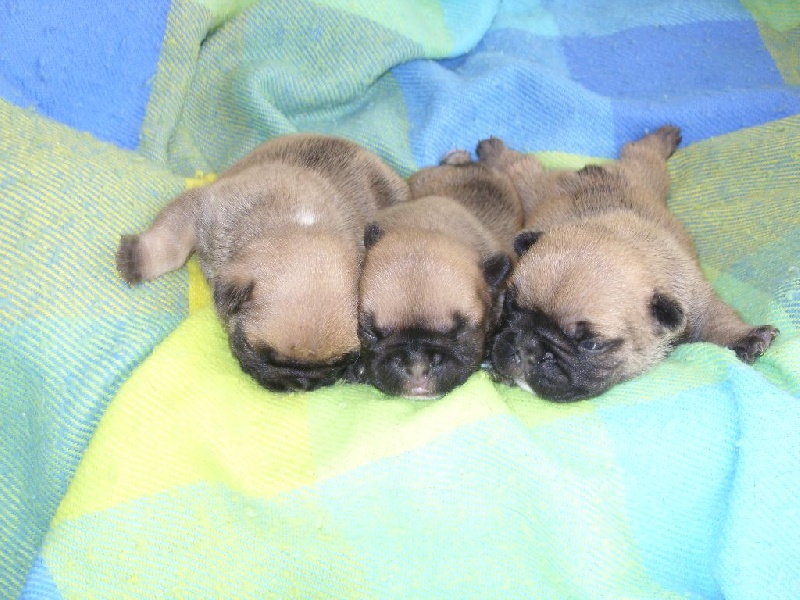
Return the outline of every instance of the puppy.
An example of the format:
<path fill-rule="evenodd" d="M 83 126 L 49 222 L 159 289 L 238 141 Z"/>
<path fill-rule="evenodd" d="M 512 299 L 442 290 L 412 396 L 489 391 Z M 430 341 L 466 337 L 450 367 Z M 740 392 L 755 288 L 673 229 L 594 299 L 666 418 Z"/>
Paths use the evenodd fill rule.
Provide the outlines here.
<path fill-rule="evenodd" d="M 741 360 L 750 363 L 770 346 L 778 331 L 770 325 L 752 327 L 717 296 L 701 272 L 691 238 L 666 208 L 669 183 L 666 162 L 680 142 L 680 130 L 666 125 L 647 137 L 623 147 L 620 160 L 607 166 L 589 166 L 577 172 L 561 171 L 545 172 L 536 158 L 507 149 L 500 139 L 483 140 L 477 149 L 480 160 L 507 173 L 516 187 L 526 211 L 526 228 L 513 242 L 520 260 L 509 280 L 498 330 L 491 344 L 490 359 L 497 378 L 554 401 L 567 402 L 592 397 L 653 367 L 677 344 L 703 340 L 733 349 Z"/>
<path fill-rule="evenodd" d="M 486 331 L 491 326 L 493 301 L 512 265 L 513 239 L 523 222 L 523 213 L 515 188 L 502 173 L 470 161 L 469 155 L 463 151 L 448 155 L 443 165 L 422 170 L 410 178 L 409 183 L 414 201 L 382 210 L 365 231 L 366 257 L 360 284 L 359 334 L 361 341 L 361 357 L 352 380 L 369 382 L 387 394 L 423 399 L 439 397 L 461 384 L 479 368 L 484 356 Z"/>
<path fill-rule="evenodd" d="M 334 382 L 357 356 L 357 289 L 363 252 L 363 229 L 379 209 L 410 199 L 408 184 L 375 155 L 347 140 L 315 134 L 292 134 L 268 141 L 219 176 L 215 183 L 180 194 L 161 211 L 150 228 L 138 235 L 122 237 L 115 261 L 121 277 L 131 285 L 182 267 L 193 251 L 197 251 L 204 274 L 212 286 L 216 311 L 228 330 L 230 345 L 243 370 L 268 389 L 276 391 L 311 390 Z"/>

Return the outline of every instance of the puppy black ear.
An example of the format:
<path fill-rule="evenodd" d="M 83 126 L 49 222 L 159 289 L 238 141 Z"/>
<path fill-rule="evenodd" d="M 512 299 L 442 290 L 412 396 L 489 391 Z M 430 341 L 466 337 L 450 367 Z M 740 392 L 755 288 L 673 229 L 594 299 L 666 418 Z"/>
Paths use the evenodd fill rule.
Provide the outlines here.
<path fill-rule="evenodd" d="M 540 231 L 524 231 L 519 233 L 514 240 L 513 245 L 515 251 L 519 257 L 526 253 L 538 240 L 544 233 Z"/>
<path fill-rule="evenodd" d="M 371 345 L 379 341 L 380 337 L 374 325 L 374 318 L 372 314 L 360 313 L 358 320 L 358 336 L 362 344 Z"/>
<path fill-rule="evenodd" d="M 650 307 L 651 313 L 659 324 L 669 330 L 674 331 L 682 327 L 686 321 L 686 317 L 683 309 L 677 300 L 665 294 L 659 292 L 655 292 L 651 300 Z"/>
<path fill-rule="evenodd" d="M 505 253 L 497 253 L 482 261 L 482 268 L 485 281 L 491 288 L 495 288 L 501 284 L 510 273 L 512 266 L 512 259 Z"/>
<path fill-rule="evenodd" d="M 464 339 L 468 339 L 472 334 L 474 328 L 469 326 L 469 322 L 465 316 L 460 312 L 456 312 L 453 316 L 453 325 L 449 332 L 450 337 L 457 342 Z"/>
<path fill-rule="evenodd" d="M 378 223 L 373 222 L 366 225 L 364 232 L 364 242 L 365 248 L 369 249 L 371 247 L 381 239 L 385 233 Z"/>
<path fill-rule="evenodd" d="M 214 301 L 220 313 L 225 316 L 232 315 L 239 311 L 251 298 L 255 283 L 253 280 L 246 283 L 220 281 L 214 288 Z"/>

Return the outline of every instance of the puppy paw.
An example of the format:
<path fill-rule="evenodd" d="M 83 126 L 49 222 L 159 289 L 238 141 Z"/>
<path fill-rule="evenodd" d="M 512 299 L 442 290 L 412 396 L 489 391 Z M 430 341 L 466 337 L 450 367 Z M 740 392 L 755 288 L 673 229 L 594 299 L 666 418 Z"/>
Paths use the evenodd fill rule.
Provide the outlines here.
<path fill-rule="evenodd" d="M 681 130 L 677 127 L 669 125 L 660 127 L 647 138 L 652 138 L 659 147 L 659 152 L 665 159 L 671 157 L 682 140 Z"/>
<path fill-rule="evenodd" d="M 480 161 L 490 163 L 490 164 L 502 161 L 503 157 L 507 150 L 507 148 L 503 141 L 499 138 L 493 136 L 491 137 L 480 141 L 476 149 L 476 153 Z"/>
<path fill-rule="evenodd" d="M 457 149 L 449 152 L 443 157 L 440 163 L 442 165 L 459 166 L 469 164 L 473 161 L 472 160 L 470 153 L 462 149 Z"/>
<path fill-rule="evenodd" d="M 731 346 L 740 360 L 748 364 L 752 363 L 767 350 L 779 332 L 776 328 L 768 325 L 752 328 L 745 336 L 744 336 Z"/>
<path fill-rule="evenodd" d="M 139 249 L 139 237 L 135 235 L 123 235 L 121 239 L 116 255 L 116 269 L 123 280 L 130 284 L 135 284 L 139 283 L 143 280 L 141 259 Z"/>

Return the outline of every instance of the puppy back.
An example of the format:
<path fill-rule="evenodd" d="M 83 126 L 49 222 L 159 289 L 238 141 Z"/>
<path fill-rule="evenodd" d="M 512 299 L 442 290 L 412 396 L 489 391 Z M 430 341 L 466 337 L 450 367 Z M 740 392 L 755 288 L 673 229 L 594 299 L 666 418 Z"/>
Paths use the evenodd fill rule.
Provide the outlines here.
<path fill-rule="evenodd" d="M 479 163 L 468 163 L 461 165 L 442 165 L 423 169 L 411 176 L 409 182 L 412 197 L 417 198 L 428 196 L 448 196 L 465 208 L 505 247 L 510 247 L 514 237 L 523 225 L 524 215 L 519 196 L 510 179 L 500 171 Z"/>
<path fill-rule="evenodd" d="M 381 208 L 409 199 L 410 194 L 407 182 L 378 156 L 353 142 L 340 137 L 308 133 L 301 133 L 281 136 L 266 142 L 257 148 L 249 155 L 231 167 L 223 176 L 231 176 L 244 169 L 270 162 L 292 165 L 315 172 L 329 180 L 339 189 L 345 201 Z"/>
<path fill-rule="evenodd" d="M 413 231 L 432 232 L 446 236 L 477 253 L 480 261 L 500 252 L 508 252 L 510 244 L 503 244 L 493 232 L 470 210 L 454 198 L 447 196 L 427 196 L 415 199 L 407 203 L 385 209 L 377 213 L 376 222 L 385 230 L 403 229 L 411 236 Z"/>

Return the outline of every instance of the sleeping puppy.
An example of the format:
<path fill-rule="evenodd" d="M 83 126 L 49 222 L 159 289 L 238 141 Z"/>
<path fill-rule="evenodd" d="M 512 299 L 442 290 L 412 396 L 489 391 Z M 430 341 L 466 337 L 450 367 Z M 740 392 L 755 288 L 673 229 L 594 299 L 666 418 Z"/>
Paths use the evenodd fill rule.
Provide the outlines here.
<path fill-rule="evenodd" d="M 131 284 L 152 279 L 182 266 L 194 250 L 213 290 L 216 309 L 228 332 L 230 345 L 243 370 L 265 387 L 275 391 L 309 390 L 334 382 L 357 356 L 357 288 L 363 254 L 363 229 L 379 209 L 410 199 L 409 185 L 375 155 L 344 139 L 312 134 L 296 134 L 276 138 L 260 146 L 209 185 L 182 193 L 163 209 L 150 228 L 138 235 L 122 237 L 117 254 L 117 269 L 124 280 Z"/>
<path fill-rule="evenodd" d="M 369 382 L 387 394 L 423 399 L 439 397 L 461 384 L 480 367 L 484 354 L 486 333 L 492 322 L 493 301 L 512 265 L 511 253 L 514 235 L 522 225 L 523 213 L 516 191 L 506 177 L 493 169 L 471 162 L 466 151 L 448 155 L 443 165 L 422 170 L 408 180 L 415 200 L 381 211 L 365 231 L 366 257 L 360 285 L 359 333 L 361 340 L 361 357 L 357 366 L 351 373 L 351 380 Z"/>
<path fill-rule="evenodd" d="M 624 145 L 620 160 L 607 166 L 589 166 L 577 172 L 563 171 L 545 172 L 536 158 L 509 150 L 499 139 L 483 140 L 477 149 L 480 160 L 507 173 L 517 188 L 526 211 L 526 229 L 513 242 L 520 259 L 509 280 L 498 330 L 491 344 L 491 362 L 497 378 L 554 401 L 565 402 L 591 397 L 654 366 L 677 344 L 703 340 L 733 349 L 741 360 L 750 363 L 770 346 L 778 331 L 770 325 L 752 327 L 716 295 L 700 270 L 692 240 L 666 207 L 669 184 L 666 162 L 680 142 L 680 131 L 667 125 L 638 141 Z"/>

